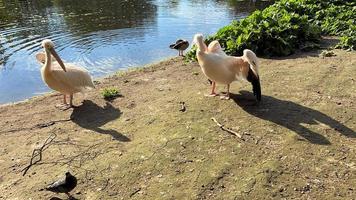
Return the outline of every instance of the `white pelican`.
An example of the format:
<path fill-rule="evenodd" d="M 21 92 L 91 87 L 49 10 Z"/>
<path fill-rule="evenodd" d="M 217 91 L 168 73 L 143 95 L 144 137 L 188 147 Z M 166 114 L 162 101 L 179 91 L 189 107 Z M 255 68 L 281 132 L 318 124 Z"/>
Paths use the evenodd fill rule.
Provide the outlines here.
<path fill-rule="evenodd" d="M 42 46 L 45 50 L 45 54 L 43 53 L 38 53 L 36 56 L 37 60 L 43 64 L 41 71 L 42 78 L 45 83 L 52 89 L 58 91 L 64 95 L 63 102 L 64 106 L 60 105 L 64 109 L 66 109 L 73 106 L 73 93 L 83 92 L 87 88 L 93 88 L 95 87 L 92 81 L 92 79 L 87 70 L 81 67 L 75 65 L 71 63 L 67 63 L 64 65 L 61 59 L 58 55 L 54 49 L 54 45 L 52 41 L 48 39 L 42 40 Z M 68 106 L 66 98 L 68 94 L 70 97 L 70 102 Z"/>
<path fill-rule="evenodd" d="M 203 72 L 212 82 L 212 92 L 207 96 L 217 96 L 215 89 L 216 83 L 223 84 L 227 85 L 227 91 L 226 95 L 221 97 L 221 99 L 230 99 L 229 93 L 230 85 L 233 81 L 243 78 L 247 80 L 252 83 L 254 94 L 259 102 L 261 99 L 261 91 L 259 78 L 258 71 L 258 60 L 254 52 L 245 48 L 243 56 L 239 57 L 229 56 L 225 54 L 218 41 L 214 41 L 210 43 L 208 47 L 206 45 L 203 40 L 203 36 L 200 34 L 196 34 L 194 37 L 194 43 L 196 43 L 198 48 L 196 54 L 199 64 Z"/>
<path fill-rule="evenodd" d="M 187 40 L 179 39 L 177 41 L 169 46 L 171 49 L 175 49 L 179 51 L 179 56 L 184 56 L 183 52 L 189 47 L 189 42 Z"/>

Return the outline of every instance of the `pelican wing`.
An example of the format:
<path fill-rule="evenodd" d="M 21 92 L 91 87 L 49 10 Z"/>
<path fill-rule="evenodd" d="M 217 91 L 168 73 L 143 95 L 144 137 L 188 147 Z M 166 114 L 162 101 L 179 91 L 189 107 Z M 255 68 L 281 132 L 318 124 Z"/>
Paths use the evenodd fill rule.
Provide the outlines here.
<path fill-rule="evenodd" d="M 220 43 L 216 40 L 212 41 L 208 46 L 208 52 L 212 53 L 216 53 L 219 54 L 224 55 L 226 56 L 225 52 L 222 49 Z"/>
<path fill-rule="evenodd" d="M 200 55 L 200 64 L 202 68 L 204 74 L 210 79 L 218 83 L 225 84 L 229 84 L 236 79 L 236 71 L 234 62 L 234 58 L 225 54 L 224 54 L 208 52 Z"/>
<path fill-rule="evenodd" d="M 58 63 L 53 63 L 52 66 L 52 76 L 59 82 L 60 82 L 71 90 L 76 91 L 83 91 L 83 89 L 90 87 L 90 88 L 94 88 L 94 83 L 93 85 L 92 79 L 88 71 L 85 69 L 81 67 L 76 66 L 70 63 L 65 64 L 67 72 L 63 71 L 63 70 L 59 65 Z"/>

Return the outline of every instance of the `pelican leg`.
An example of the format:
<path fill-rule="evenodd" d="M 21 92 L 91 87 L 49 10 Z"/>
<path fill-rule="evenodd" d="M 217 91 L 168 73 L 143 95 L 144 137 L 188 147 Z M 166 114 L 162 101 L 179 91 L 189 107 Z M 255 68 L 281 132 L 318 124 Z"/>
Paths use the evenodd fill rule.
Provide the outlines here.
<path fill-rule="evenodd" d="M 69 192 L 65 192 L 65 193 L 67 196 L 69 200 L 76 199 L 72 196 L 71 196 Z"/>
<path fill-rule="evenodd" d="M 66 96 L 67 95 L 63 94 L 63 103 L 61 104 L 57 104 L 55 107 L 63 111 L 69 109 L 70 107 L 67 103 Z"/>
<path fill-rule="evenodd" d="M 66 105 L 67 103 L 66 99 L 66 95 L 64 93 L 63 98 L 63 104 Z"/>
<path fill-rule="evenodd" d="M 70 94 L 70 102 L 69 106 L 72 107 L 73 107 L 73 94 Z"/>
<path fill-rule="evenodd" d="M 204 96 L 213 97 L 218 96 L 218 95 L 215 91 L 216 86 L 216 82 L 212 81 L 212 89 L 210 94 Z"/>
<path fill-rule="evenodd" d="M 229 91 L 230 87 L 230 84 L 227 85 L 227 90 L 226 95 L 220 97 L 220 99 L 229 100 L 230 99 L 230 95 Z"/>

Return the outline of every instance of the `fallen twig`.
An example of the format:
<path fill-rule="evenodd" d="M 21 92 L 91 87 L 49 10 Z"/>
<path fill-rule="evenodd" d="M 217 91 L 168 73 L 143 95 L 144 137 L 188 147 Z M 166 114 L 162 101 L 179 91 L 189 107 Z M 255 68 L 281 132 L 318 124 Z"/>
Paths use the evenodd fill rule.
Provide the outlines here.
<path fill-rule="evenodd" d="M 255 144 L 257 145 L 262 139 L 262 137 L 258 137 L 260 138 L 256 139 Z"/>
<path fill-rule="evenodd" d="M 109 184 L 110 180 L 108 177 L 105 182 L 104 187 L 103 186 L 102 190 L 105 190 Z"/>
<path fill-rule="evenodd" d="M 39 128 L 43 128 L 51 126 L 55 124 L 55 123 L 62 122 L 67 122 L 72 120 L 72 118 L 68 118 L 70 119 L 62 119 L 51 121 L 44 123 L 40 123 L 35 126 L 35 127 Z"/>
<path fill-rule="evenodd" d="M 43 150 L 45 150 L 51 142 L 55 139 L 57 135 L 54 133 L 48 136 L 48 137 L 40 148 L 36 148 L 33 150 L 29 165 L 27 166 L 23 169 L 20 171 L 23 171 L 23 176 L 25 175 L 30 168 L 30 167 L 34 165 L 42 160 L 42 154 Z M 39 157 L 38 160 L 34 161 L 34 159 L 37 157 Z"/>
<path fill-rule="evenodd" d="M 51 126 L 55 124 L 55 122 L 51 121 L 50 122 L 44 123 L 40 123 L 36 125 L 36 127 L 41 128 L 43 128 Z"/>
<path fill-rule="evenodd" d="M 134 192 L 133 191 L 130 195 L 130 197 L 134 196 L 135 194 L 141 191 L 141 188 L 136 189 Z"/>
<path fill-rule="evenodd" d="M 33 130 L 39 128 L 39 129 L 51 126 L 55 124 L 56 123 L 61 122 L 65 122 L 73 120 L 71 118 L 69 119 L 64 119 L 51 121 L 43 123 L 39 123 L 34 126 L 30 127 L 21 128 L 17 129 L 12 129 L 8 130 L 0 131 L 0 134 L 5 133 L 9 133 L 21 131 L 28 130 Z"/>
<path fill-rule="evenodd" d="M 243 140 L 242 136 L 238 133 L 229 129 L 224 127 L 225 126 L 221 124 L 213 117 L 210 119 L 215 122 L 221 129 L 225 131 L 238 137 Z"/>

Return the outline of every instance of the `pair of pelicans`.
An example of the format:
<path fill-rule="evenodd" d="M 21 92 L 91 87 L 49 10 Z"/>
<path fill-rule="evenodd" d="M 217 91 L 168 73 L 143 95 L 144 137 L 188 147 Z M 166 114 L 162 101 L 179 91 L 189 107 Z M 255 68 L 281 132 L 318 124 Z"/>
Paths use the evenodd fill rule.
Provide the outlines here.
<path fill-rule="evenodd" d="M 197 45 L 197 56 L 198 62 L 203 72 L 212 82 L 212 88 L 211 93 L 207 96 L 215 96 L 219 95 L 215 91 L 216 83 L 227 85 L 227 91 L 225 95 L 221 96 L 222 99 L 230 99 L 229 93 L 230 85 L 233 81 L 243 78 L 252 83 L 253 88 L 253 92 L 259 102 L 261 99 L 261 91 L 258 70 L 258 59 L 253 51 L 246 49 L 243 52 L 243 56 L 239 57 L 229 56 L 225 54 L 218 41 L 213 41 L 207 47 L 204 42 L 203 35 L 199 34 L 195 34 L 193 42 Z M 64 94 L 63 104 L 59 105 L 61 108 L 65 109 L 73 106 L 73 96 L 75 93 L 82 92 L 86 89 L 95 87 L 91 77 L 86 69 L 75 65 L 71 63 L 64 64 L 63 62 L 54 49 L 54 43 L 50 40 L 47 39 L 42 41 L 42 46 L 46 53 L 39 53 L 35 56 L 39 62 L 43 63 L 41 70 L 42 79 L 50 88 Z M 183 54 L 182 50 L 178 48 L 179 52 L 179 56 Z M 69 104 L 67 104 L 67 96 L 71 97 L 70 98 Z M 174 45 L 182 43 L 177 41 Z M 184 41 L 186 48 L 189 46 Z"/>

